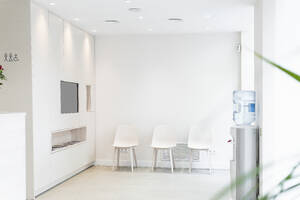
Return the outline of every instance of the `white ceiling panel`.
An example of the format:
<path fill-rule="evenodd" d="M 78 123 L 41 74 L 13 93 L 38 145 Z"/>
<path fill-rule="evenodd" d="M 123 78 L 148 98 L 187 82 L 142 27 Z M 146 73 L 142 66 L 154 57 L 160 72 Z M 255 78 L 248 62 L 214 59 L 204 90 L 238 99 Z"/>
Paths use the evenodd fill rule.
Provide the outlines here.
<path fill-rule="evenodd" d="M 237 31 L 248 30 L 253 22 L 253 8 L 254 0 L 33 0 L 37 3 L 47 8 L 52 12 L 73 23 L 83 29 L 89 32 L 95 31 L 95 34 L 111 35 L 122 34 L 184 34 L 189 33 L 212 32 Z M 184 21 L 169 21 L 168 18 L 179 18 Z M 140 8 L 140 11 L 136 12 L 129 11 L 130 8 Z M 106 20 L 116 20 L 120 23 L 107 23 Z"/>

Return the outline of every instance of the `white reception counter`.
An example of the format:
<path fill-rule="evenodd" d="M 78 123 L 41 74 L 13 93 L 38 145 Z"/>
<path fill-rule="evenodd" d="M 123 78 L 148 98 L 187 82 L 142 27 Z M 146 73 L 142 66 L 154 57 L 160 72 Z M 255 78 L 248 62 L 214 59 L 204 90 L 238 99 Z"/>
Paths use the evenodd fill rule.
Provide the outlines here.
<path fill-rule="evenodd" d="M 19 200 L 26 200 L 26 194 L 25 155 L 26 150 L 25 143 L 25 121 L 26 113 L 0 113 L 0 199 Z"/>

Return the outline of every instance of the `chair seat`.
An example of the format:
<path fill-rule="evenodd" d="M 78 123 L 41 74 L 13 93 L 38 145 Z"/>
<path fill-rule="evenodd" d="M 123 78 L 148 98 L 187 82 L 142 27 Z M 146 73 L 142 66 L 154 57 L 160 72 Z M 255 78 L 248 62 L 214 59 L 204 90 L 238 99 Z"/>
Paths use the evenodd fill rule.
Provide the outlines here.
<path fill-rule="evenodd" d="M 165 145 L 151 145 L 152 148 L 156 148 L 163 149 L 175 148 L 177 146 L 175 145 L 169 145 L 163 144 Z"/>
<path fill-rule="evenodd" d="M 209 150 L 212 148 L 208 145 L 189 145 L 188 148 L 198 150 Z"/>
<path fill-rule="evenodd" d="M 113 147 L 122 148 L 127 148 L 139 146 L 136 144 L 113 144 Z"/>

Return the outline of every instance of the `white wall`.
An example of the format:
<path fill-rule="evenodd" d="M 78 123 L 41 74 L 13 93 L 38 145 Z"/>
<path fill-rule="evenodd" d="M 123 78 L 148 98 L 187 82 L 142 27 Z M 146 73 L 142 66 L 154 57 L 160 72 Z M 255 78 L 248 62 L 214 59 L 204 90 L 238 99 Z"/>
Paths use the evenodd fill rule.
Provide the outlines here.
<path fill-rule="evenodd" d="M 300 84 L 285 74 L 267 64 L 256 61 L 257 76 L 256 81 L 257 89 L 260 93 L 259 100 L 260 98 L 260 125 L 262 129 L 261 138 L 261 163 L 264 165 L 272 165 L 264 170 L 261 177 L 261 192 L 264 193 L 268 192 L 286 176 L 293 167 L 295 163 L 299 162 L 299 156 L 300 148 L 299 143 L 300 137 L 298 131 L 298 117 L 300 110 L 299 106 L 300 96 Z M 298 9 L 300 5 L 299 1 L 287 0 L 264 0 L 257 3 L 256 10 L 256 50 L 260 52 L 265 56 L 293 71 L 300 74 L 299 50 L 300 42 L 299 38 L 300 28 L 295 25 L 300 16 Z M 291 199 L 299 195 L 296 191 L 282 196 L 277 199 Z"/>
<path fill-rule="evenodd" d="M 86 112 L 86 85 L 90 85 L 95 86 L 94 49 L 94 38 L 87 33 L 73 26 L 69 23 L 43 9 L 36 4 L 32 4 L 31 22 L 32 32 L 33 94 L 33 119 L 34 141 L 34 151 L 35 155 L 34 162 L 35 194 L 42 192 L 70 175 L 70 174 L 95 161 L 95 112 Z M 87 126 L 87 141 L 63 151 L 51 154 L 51 132 L 62 129 L 79 127 L 81 126 Z M 75 114 L 61 114 L 60 107 L 60 82 L 61 80 L 79 83 L 79 113 Z"/>
<path fill-rule="evenodd" d="M 154 125 L 168 124 L 175 127 L 179 142 L 186 142 L 189 125 L 196 124 L 204 127 L 204 130 L 213 129 L 213 142 L 216 152 L 214 156 L 214 168 L 228 169 L 232 151 L 231 146 L 226 143 L 229 137 L 229 130 L 232 120 L 232 91 L 240 87 L 240 54 L 236 52 L 236 44 L 240 43 L 240 33 L 221 33 L 217 34 L 182 35 L 130 36 L 111 36 L 97 37 L 96 44 L 97 109 L 96 129 L 97 135 L 97 163 L 101 165 L 112 165 L 112 145 L 116 127 L 120 124 L 132 124 L 140 129 L 140 146 L 137 151 L 137 156 L 141 166 L 151 166 L 152 152 L 150 147 Z M 197 166 L 207 167 L 205 156 L 203 162 Z M 127 159 L 126 154 L 122 159 Z"/>
<path fill-rule="evenodd" d="M 250 25 L 251 27 L 249 31 L 245 31 L 241 32 L 241 47 L 242 45 L 241 54 L 241 90 L 254 90 L 255 84 L 255 77 L 254 58 L 254 54 L 252 50 L 254 49 L 254 22 Z"/>
<path fill-rule="evenodd" d="M 0 33 L 0 63 L 5 69 L 4 73 L 7 77 L 7 81 L 4 82 L 4 85 L 0 87 L 0 111 L 17 112 L 27 112 L 26 123 L 26 139 L 27 179 L 27 198 L 29 199 L 33 197 L 32 189 L 33 183 L 33 171 L 32 132 L 32 84 L 31 61 L 30 38 L 30 0 L 0 0 L 0 24 L 1 28 Z M 10 52 L 19 54 L 20 61 L 16 63 L 10 63 L 4 62 L 4 54 Z"/>

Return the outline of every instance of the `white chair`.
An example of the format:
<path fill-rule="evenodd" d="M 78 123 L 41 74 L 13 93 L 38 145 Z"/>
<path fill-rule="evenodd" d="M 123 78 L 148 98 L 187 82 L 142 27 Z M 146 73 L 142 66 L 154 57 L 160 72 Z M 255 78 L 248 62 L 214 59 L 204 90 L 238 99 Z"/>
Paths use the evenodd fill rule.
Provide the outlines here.
<path fill-rule="evenodd" d="M 130 156 L 131 166 L 131 171 L 133 172 L 134 165 L 133 163 L 134 161 L 137 168 L 137 162 L 135 150 L 136 146 L 138 146 L 139 142 L 138 141 L 138 133 L 137 129 L 131 126 L 126 125 L 122 125 L 117 128 L 113 146 L 114 147 L 113 166 L 113 171 L 115 168 L 115 158 L 117 153 L 117 168 L 119 167 L 120 153 L 121 150 L 127 150 Z"/>
<path fill-rule="evenodd" d="M 151 147 L 153 148 L 153 161 L 152 170 L 154 171 L 155 167 L 156 169 L 157 159 L 157 155 L 159 150 L 168 150 L 169 152 L 171 168 L 172 174 L 173 172 L 175 167 L 175 163 L 173 155 L 173 148 L 175 148 L 176 147 L 177 139 L 175 132 L 169 127 L 164 125 L 159 126 L 155 127 L 153 134 L 152 143 Z"/>
<path fill-rule="evenodd" d="M 212 172 L 212 141 L 211 132 L 207 131 L 203 131 L 197 126 L 192 126 L 190 129 L 189 133 L 188 142 L 188 147 L 190 150 L 190 166 L 189 170 L 191 174 L 192 170 L 193 158 L 193 154 L 196 150 L 197 151 L 200 153 L 202 151 L 206 151 L 209 158 L 209 169 L 210 175 Z"/>

